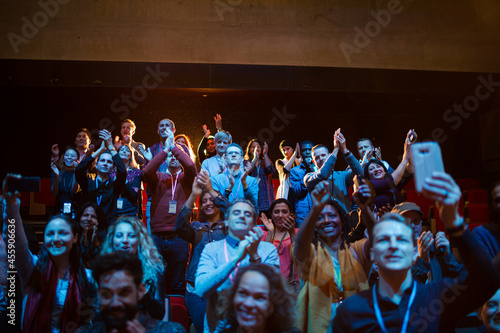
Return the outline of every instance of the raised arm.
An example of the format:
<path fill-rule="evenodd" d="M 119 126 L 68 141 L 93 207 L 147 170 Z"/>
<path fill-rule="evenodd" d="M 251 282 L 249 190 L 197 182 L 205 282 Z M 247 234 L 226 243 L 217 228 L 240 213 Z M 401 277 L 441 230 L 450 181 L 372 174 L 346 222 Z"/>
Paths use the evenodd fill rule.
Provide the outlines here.
<path fill-rule="evenodd" d="M 201 163 L 206 159 L 206 155 L 205 152 L 208 140 L 208 138 L 210 135 L 210 131 L 205 124 L 204 126 L 203 124 L 203 129 L 205 133 L 204 137 L 203 137 L 198 146 L 197 153 L 198 159 L 200 162 Z"/>
<path fill-rule="evenodd" d="M 412 144 L 409 139 L 412 130 L 409 130 L 409 131 L 406 137 L 404 145 L 404 152 L 403 157 L 401 162 L 391 175 L 394 181 L 395 185 L 397 185 L 401 180 L 405 171 L 409 165 L 410 159 L 410 148 Z"/>
<path fill-rule="evenodd" d="M 6 202 L 6 206 L 7 220 L 3 222 L 7 224 L 7 228 L 4 228 L 4 232 L 8 230 L 8 234 L 3 237 L 11 238 L 15 236 L 15 263 L 18 274 L 20 278 L 23 289 L 27 287 L 31 276 L 35 267 L 33 260 L 28 247 L 28 241 L 24 229 L 20 213 L 20 205 L 19 192 L 15 191 L 14 193 L 8 191 L 8 185 L 9 179 L 18 178 L 22 177 L 19 175 L 7 174 L 3 184 L 3 195 Z"/>
<path fill-rule="evenodd" d="M 266 238 L 263 240 L 267 242 L 273 243 L 273 236 L 275 231 L 275 227 L 271 219 L 268 219 L 265 213 L 266 212 L 262 212 L 260 216 L 261 218 L 262 223 L 263 223 L 267 230 Z"/>
<path fill-rule="evenodd" d="M 150 161 L 153 157 L 150 148 L 149 148 L 146 150 L 144 146 L 141 144 L 137 146 L 138 151 L 141 153 L 144 158 L 144 164 L 145 164 Z"/>
<path fill-rule="evenodd" d="M 145 180 L 149 186 L 155 187 L 158 182 L 157 170 L 159 169 L 160 165 L 164 162 L 168 155 L 170 151 L 173 140 L 171 141 L 170 137 L 166 139 L 166 140 L 164 149 L 154 156 L 149 163 L 147 163 L 143 170 L 143 175 Z"/>
<path fill-rule="evenodd" d="M 116 170 L 116 177 L 113 190 L 114 190 L 117 195 L 121 194 L 124 190 L 126 181 L 127 173 L 127 171 L 122 159 L 121 158 L 114 150 L 115 154 L 112 157 Z"/>
<path fill-rule="evenodd" d="M 300 148 L 299 143 L 297 143 L 295 149 L 295 150 L 289 161 L 285 164 L 283 164 L 282 160 L 277 160 L 275 164 L 275 167 L 277 171 L 281 174 L 282 173 L 289 173 L 293 166 L 296 159 L 300 154 Z"/>
<path fill-rule="evenodd" d="M 264 167 L 267 173 L 270 174 L 274 173 L 276 171 L 274 167 L 272 162 L 268 156 L 268 145 L 265 141 L 264 143 L 263 152 L 263 157 L 264 157 L 263 161 Z"/>
<path fill-rule="evenodd" d="M 316 185 L 311 194 L 312 207 L 308 215 L 300 226 L 295 239 L 295 246 L 293 252 L 293 254 L 298 263 L 306 263 L 311 259 L 311 244 L 314 234 L 316 222 L 326 203 L 329 198 L 328 182 L 322 181 Z"/>
<path fill-rule="evenodd" d="M 339 145 L 338 141 L 334 139 L 334 149 L 322 166 L 318 171 L 307 174 L 304 178 L 304 182 L 309 192 L 311 192 L 319 182 L 323 181 L 328 179 L 332 172 L 336 162 L 339 149 Z"/>
<path fill-rule="evenodd" d="M 189 184 L 189 188 L 190 188 L 197 174 L 197 171 L 195 163 L 192 160 L 189 155 L 185 153 L 183 149 L 175 143 L 172 147 L 172 153 L 179 161 L 183 168 L 184 173 L 183 184 Z"/>
<path fill-rule="evenodd" d="M 125 184 L 124 191 L 124 196 L 131 202 L 136 202 L 141 194 L 140 192 L 141 188 L 141 173 L 139 170 L 139 172 L 134 178 L 131 182 Z"/>
<path fill-rule="evenodd" d="M 144 165 L 146 162 L 146 160 L 141 152 L 145 149 L 143 144 L 138 142 L 136 148 L 133 148 L 133 151 L 136 162 L 140 165 Z"/>
<path fill-rule="evenodd" d="M 51 162 L 51 167 L 53 174 L 51 188 L 51 194 L 53 197 L 57 197 L 58 193 L 59 185 L 59 178 L 60 172 L 54 162 Z"/>
<path fill-rule="evenodd" d="M 463 217 L 459 215 L 459 205 L 461 194 L 461 190 L 450 175 L 443 172 L 434 172 L 431 178 L 427 178 L 424 184 L 422 193 L 426 198 L 436 201 L 440 217 L 444 224 L 446 232 L 456 243 L 463 262 L 468 273 L 465 280 L 459 278 L 457 283 L 461 288 L 458 290 L 462 291 L 457 297 L 455 301 L 448 305 L 445 311 L 452 314 L 455 318 L 459 318 L 465 315 L 485 302 L 500 286 L 500 278 L 488 256 L 477 240 L 468 229 Z"/>
<path fill-rule="evenodd" d="M 376 217 L 373 212 L 373 200 L 375 196 L 375 192 L 370 187 L 369 182 L 365 179 L 358 178 L 359 187 L 357 189 L 353 194 L 353 198 L 354 202 L 358 205 L 359 211 L 359 219 L 362 224 L 367 228 L 369 236 L 376 222 Z M 370 255 L 371 241 L 369 237 L 367 241 L 363 245 L 363 253 L 366 260 L 370 260 Z"/>
<path fill-rule="evenodd" d="M 105 141 L 102 141 L 100 148 L 89 156 L 85 158 L 76 166 L 75 171 L 75 178 L 79 185 L 82 190 L 82 192 L 86 194 L 88 191 L 88 184 L 87 171 L 92 165 L 96 157 L 97 157 L 106 149 L 106 145 Z"/>
<path fill-rule="evenodd" d="M 255 178 L 251 177 L 252 178 L 247 178 L 247 177 L 250 172 L 250 167 L 246 166 L 242 176 L 241 179 L 245 199 L 250 200 L 257 208 L 258 204 L 258 184 Z"/>
<path fill-rule="evenodd" d="M 216 114 L 216 116 L 214 118 L 217 130 L 219 133 L 222 129 L 222 118 L 220 114 Z"/>
<path fill-rule="evenodd" d="M 117 151 L 115 148 L 113 141 L 112 134 L 108 130 L 104 129 L 99 131 L 99 136 L 106 144 L 106 146 L 113 158 L 116 154 L 117 156 Z"/>
<path fill-rule="evenodd" d="M 190 195 L 179 213 L 176 218 L 175 223 L 175 231 L 178 236 L 188 242 L 194 243 L 195 238 L 195 234 L 194 229 L 191 225 L 190 221 L 190 217 L 194 207 L 197 199 L 201 194 L 202 190 L 198 182 L 198 176 L 194 181 L 192 186 L 192 190 Z"/>

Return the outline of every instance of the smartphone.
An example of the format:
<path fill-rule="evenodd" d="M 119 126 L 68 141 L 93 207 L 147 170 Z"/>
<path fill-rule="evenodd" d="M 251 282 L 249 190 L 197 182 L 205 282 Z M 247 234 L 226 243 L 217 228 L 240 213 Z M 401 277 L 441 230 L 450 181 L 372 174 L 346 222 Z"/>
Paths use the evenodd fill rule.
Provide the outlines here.
<path fill-rule="evenodd" d="M 408 140 L 409 140 L 409 143 L 414 143 L 412 142 L 416 141 L 416 136 L 414 130 L 411 130 L 410 133 Z"/>
<path fill-rule="evenodd" d="M 444 172 L 444 167 L 440 147 L 437 142 L 423 142 L 421 143 L 416 143 L 411 146 L 412 158 L 415 171 L 414 173 L 415 177 L 415 185 L 417 192 L 421 192 L 426 178 L 431 177 L 433 172 Z"/>
<path fill-rule="evenodd" d="M 354 185 L 356 189 L 359 189 L 360 185 L 363 185 L 363 176 L 357 175 L 354 178 Z M 358 195 L 358 198 L 361 204 L 364 204 L 367 200 L 369 198 L 367 198 L 362 195 Z"/>
<path fill-rule="evenodd" d="M 16 192 L 14 191 L 23 192 L 39 192 L 41 191 L 40 186 L 40 177 L 24 177 L 20 178 L 12 178 L 8 179 L 8 191 L 11 192 Z"/>

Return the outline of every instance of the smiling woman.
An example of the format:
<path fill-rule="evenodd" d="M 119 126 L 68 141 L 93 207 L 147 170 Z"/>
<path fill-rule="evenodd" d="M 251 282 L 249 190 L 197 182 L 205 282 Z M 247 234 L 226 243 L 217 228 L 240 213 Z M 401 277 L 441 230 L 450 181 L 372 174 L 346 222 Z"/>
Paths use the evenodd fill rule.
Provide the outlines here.
<path fill-rule="evenodd" d="M 374 201 L 376 208 L 379 209 L 388 205 L 392 208 L 397 204 L 401 203 L 404 199 L 400 191 L 407 183 L 411 178 L 413 171 L 413 165 L 410 157 L 410 148 L 416 139 L 416 133 L 412 130 L 410 130 L 407 135 L 404 145 L 404 151 L 402 161 L 392 174 L 389 174 L 383 162 L 373 158 L 364 166 L 364 176 L 371 181 L 374 187 L 376 194 Z M 415 140 L 409 140 L 413 132 L 415 135 Z"/>
<path fill-rule="evenodd" d="M 338 305 L 346 298 L 368 288 L 367 276 L 371 265 L 369 258 L 369 246 L 364 239 L 351 243 L 347 243 L 346 238 L 349 229 L 345 213 L 338 202 L 331 198 L 327 187 L 328 183 L 324 181 L 317 184 L 311 194 L 312 208 L 309 214 L 299 228 L 292 250 L 298 275 L 304 282 L 304 286 L 298 297 L 297 303 L 299 315 L 299 328 L 304 332 L 326 332 L 330 322 L 335 316 Z"/>
<path fill-rule="evenodd" d="M 7 191 L 8 180 L 19 176 L 7 175 L 3 188 L 4 195 L 7 206 L 7 219 L 15 221 L 16 229 L 16 267 L 22 284 L 25 301 L 23 311 L 23 331 L 30 332 L 59 332 L 71 322 L 77 325 L 84 323 L 91 319 L 91 311 L 77 311 L 91 306 L 83 303 L 96 297 L 95 288 L 89 281 L 91 272 L 85 270 L 81 260 L 79 244 L 79 236 L 76 223 L 66 216 L 57 214 L 48 221 L 44 232 L 44 244 L 38 257 L 31 254 L 28 248 L 20 214 L 20 201 L 14 193 Z M 86 312 L 86 316 L 80 315 Z"/>
<path fill-rule="evenodd" d="M 276 333 L 285 332 L 300 332 L 295 326 L 295 317 L 292 299 L 292 295 L 286 283 L 277 270 L 270 266 L 265 264 L 252 264 L 252 265 L 241 268 L 236 275 L 233 286 L 221 298 L 217 311 L 220 318 L 220 323 L 215 332 L 253 332 L 257 333 L 270 332 Z"/>
<path fill-rule="evenodd" d="M 164 266 L 162 259 L 155 245 L 153 240 L 145 227 L 139 219 L 129 216 L 121 216 L 113 223 L 109 227 L 102 249 L 102 254 L 106 254 L 118 252 L 125 253 L 138 256 L 142 264 L 144 273 L 143 276 L 143 282 L 146 286 L 147 292 L 146 296 L 142 299 L 143 304 L 152 317 L 161 320 L 165 314 L 160 300 L 164 300 L 164 295 L 159 292 L 163 288 L 158 288 L 158 284 L 164 282 L 160 279 L 163 276 Z"/>

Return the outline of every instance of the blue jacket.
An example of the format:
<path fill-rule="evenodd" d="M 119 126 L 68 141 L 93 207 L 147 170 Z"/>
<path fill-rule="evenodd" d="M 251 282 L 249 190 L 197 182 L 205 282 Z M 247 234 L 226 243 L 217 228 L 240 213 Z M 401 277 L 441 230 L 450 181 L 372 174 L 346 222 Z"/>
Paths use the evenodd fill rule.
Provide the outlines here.
<path fill-rule="evenodd" d="M 295 212 L 297 216 L 296 222 L 299 227 L 303 221 L 308 214 L 312 206 L 310 195 L 304 183 L 304 178 L 307 173 L 307 168 L 303 163 L 291 169 L 289 177 L 290 181 L 289 198 L 293 198 L 293 203 L 295 208 Z"/>

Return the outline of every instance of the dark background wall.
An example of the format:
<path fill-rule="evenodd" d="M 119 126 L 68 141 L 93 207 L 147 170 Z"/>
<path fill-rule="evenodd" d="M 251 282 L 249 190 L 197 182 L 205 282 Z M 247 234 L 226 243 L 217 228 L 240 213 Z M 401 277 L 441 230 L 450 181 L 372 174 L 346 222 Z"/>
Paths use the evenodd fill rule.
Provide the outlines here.
<path fill-rule="evenodd" d="M 1 168 L 1 175 L 11 171 L 46 177 L 50 175 L 49 160 L 51 144 L 56 143 L 62 148 L 73 143 L 76 133 L 80 127 L 85 127 L 95 133 L 101 128 L 106 128 L 118 135 L 121 120 L 132 118 L 138 126 L 135 139 L 149 146 L 158 141 L 156 130 L 157 122 L 166 116 L 176 122 L 177 132 L 188 134 L 196 146 L 203 135 L 202 125 L 206 124 L 215 132 L 213 117 L 216 113 L 222 114 L 224 128 L 231 132 L 236 143 L 244 143 L 254 136 L 263 139 L 270 144 L 270 157 L 274 160 L 281 157 L 278 147 L 280 141 L 285 138 L 297 141 L 307 139 L 333 147 L 332 136 L 335 129 L 341 127 L 351 149 L 355 151 L 355 140 L 360 137 L 372 137 L 376 146 L 382 146 L 383 157 L 396 167 L 399 162 L 405 136 L 409 128 L 415 128 L 421 140 L 440 139 L 446 169 L 456 177 L 477 177 L 486 182 L 494 176 L 495 169 L 484 172 L 481 140 L 490 142 L 488 151 L 496 149 L 495 131 L 483 132 L 482 128 L 491 128 L 491 121 L 498 113 L 495 108 L 496 90 L 477 104 L 477 109 L 462 115 L 447 110 L 473 97 L 482 78 L 500 81 L 496 75 L 490 77 L 488 73 L 470 73 L 419 71 L 342 69 L 309 67 L 197 65 L 28 61 L 0 61 L 0 69 L 4 74 L 0 87 L 0 110 L 4 116 L 1 125 L 4 158 Z M 165 76 L 156 89 L 140 89 L 148 68 L 157 68 Z M 341 159 L 336 169 L 345 169 L 345 162 Z M 489 160 L 496 160 L 498 155 L 489 151 Z M 130 96 L 130 104 L 121 101 L 122 96 Z M 442 134 L 435 136 L 436 127 L 442 129 Z"/>

